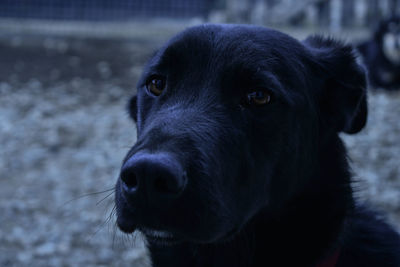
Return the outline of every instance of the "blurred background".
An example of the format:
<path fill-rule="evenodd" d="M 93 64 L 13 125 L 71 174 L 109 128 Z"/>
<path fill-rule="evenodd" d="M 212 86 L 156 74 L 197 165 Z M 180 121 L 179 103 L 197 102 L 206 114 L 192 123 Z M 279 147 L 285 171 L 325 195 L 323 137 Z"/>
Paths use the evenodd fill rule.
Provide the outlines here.
<path fill-rule="evenodd" d="M 400 0 L 216 0 L 0 0 L 0 266 L 149 266 L 142 238 L 123 235 L 116 230 L 113 208 L 113 189 L 123 156 L 135 141 L 135 125 L 129 120 L 125 108 L 128 98 L 135 93 L 135 85 L 144 63 L 163 42 L 185 27 L 202 23 L 250 23 L 277 28 L 300 39 L 314 33 L 336 36 L 355 44 L 369 39 L 380 21 L 400 12 Z M 367 128 L 355 136 L 342 135 L 349 149 L 356 181 L 357 196 L 388 214 L 388 219 L 400 229 L 400 91 L 370 87 L 369 92 L 370 114 Z"/>

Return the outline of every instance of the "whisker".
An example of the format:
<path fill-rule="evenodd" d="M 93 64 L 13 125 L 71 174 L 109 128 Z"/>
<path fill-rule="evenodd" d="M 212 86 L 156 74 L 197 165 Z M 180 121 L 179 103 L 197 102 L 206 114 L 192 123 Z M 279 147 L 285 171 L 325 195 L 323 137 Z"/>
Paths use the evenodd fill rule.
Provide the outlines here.
<path fill-rule="evenodd" d="M 95 195 L 97 195 L 105 193 L 112 191 L 116 190 L 115 189 L 113 186 L 112 188 L 97 192 L 92 192 L 81 195 L 75 198 L 69 200 L 63 203 L 61 206 L 62 207 L 74 201 L 87 197 Z"/>
<path fill-rule="evenodd" d="M 116 207 L 115 204 L 111 211 L 109 215 L 97 228 L 91 235 L 88 239 L 87 241 L 90 242 L 97 233 L 104 228 L 104 226 L 110 222 L 112 218 L 113 214 L 114 210 L 115 212 Z"/>
<path fill-rule="evenodd" d="M 113 190 L 113 191 L 103 198 L 96 203 L 96 207 L 97 206 L 102 202 L 112 195 L 113 195 L 115 190 Z"/>
<path fill-rule="evenodd" d="M 111 211 L 107 219 L 105 220 L 109 223 L 114 216 L 116 211 L 116 206 L 115 204 Z"/>
<path fill-rule="evenodd" d="M 116 234 L 117 226 L 116 222 L 114 223 L 113 232 L 112 247 L 113 251 L 115 248 L 115 244 Z"/>

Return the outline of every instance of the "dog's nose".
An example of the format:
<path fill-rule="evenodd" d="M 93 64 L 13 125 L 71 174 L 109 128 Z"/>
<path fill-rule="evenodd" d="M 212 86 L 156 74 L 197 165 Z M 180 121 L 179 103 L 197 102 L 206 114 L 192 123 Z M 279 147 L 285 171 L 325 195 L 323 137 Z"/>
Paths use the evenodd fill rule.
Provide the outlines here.
<path fill-rule="evenodd" d="M 186 183 L 186 175 L 181 165 L 171 153 L 158 153 L 154 154 L 146 153 L 137 153 L 129 158 L 123 165 L 120 176 L 124 193 L 131 197 L 145 193 L 150 199 L 161 197 L 162 198 L 175 198 L 180 195 L 184 188 Z"/>

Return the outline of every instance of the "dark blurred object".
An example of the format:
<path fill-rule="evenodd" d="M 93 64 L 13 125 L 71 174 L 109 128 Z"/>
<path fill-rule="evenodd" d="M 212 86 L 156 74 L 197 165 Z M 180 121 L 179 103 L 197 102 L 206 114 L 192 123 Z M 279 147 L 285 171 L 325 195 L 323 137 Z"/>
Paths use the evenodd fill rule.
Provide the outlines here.
<path fill-rule="evenodd" d="M 143 0 L 98 0 L 94 1 L 78 0 L 0 0 L 0 17 L 13 18 L 57 19 L 70 20 L 93 20 L 97 21 L 112 20 L 122 20 L 132 18 L 164 17 L 187 18 L 195 16 L 206 16 L 211 6 L 211 1 L 207 0 L 193 0 L 189 1 L 183 0 L 155 0 L 151 1 Z"/>
<path fill-rule="evenodd" d="M 365 64 L 369 72 L 369 78 L 372 85 L 376 88 L 381 88 L 389 90 L 393 90 L 400 89 L 400 16 L 394 16 L 381 22 L 375 31 L 371 40 L 366 41 L 358 45 L 358 49 L 362 56 Z"/>

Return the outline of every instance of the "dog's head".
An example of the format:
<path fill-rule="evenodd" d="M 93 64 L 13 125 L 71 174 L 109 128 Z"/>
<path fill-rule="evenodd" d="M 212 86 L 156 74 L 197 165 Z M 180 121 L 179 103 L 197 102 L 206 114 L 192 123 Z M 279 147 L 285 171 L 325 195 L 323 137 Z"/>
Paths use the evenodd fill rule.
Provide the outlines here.
<path fill-rule="evenodd" d="M 137 123 L 137 141 L 125 158 L 116 187 L 117 223 L 122 231 L 131 232 L 136 229 L 141 229 L 153 243 L 159 241 L 169 243 L 176 239 L 202 243 L 215 242 L 228 238 L 239 230 L 262 209 L 277 211 L 307 182 L 307 177 L 311 175 L 318 158 L 318 147 L 322 139 L 334 136 L 339 132 L 355 133 L 362 129 L 366 120 L 365 74 L 362 68 L 357 64 L 351 47 L 329 39 L 312 37 L 300 42 L 282 33 L 262 27 L 233 25 L 204 25 L 189 29 L 173 38 L 149 61 L 138 84 L 137 95 L 131 99 L 129 109 L 131 116 Z"/>
<path fill-rule="evenodd" d="M 395 16 L 383 21 L 382 21 L 375 32 L 375 40 L 381 45 L 384 55 L 392 64 L 396 65 L 400 65 L 400 17 L 395 17 Z"/>

